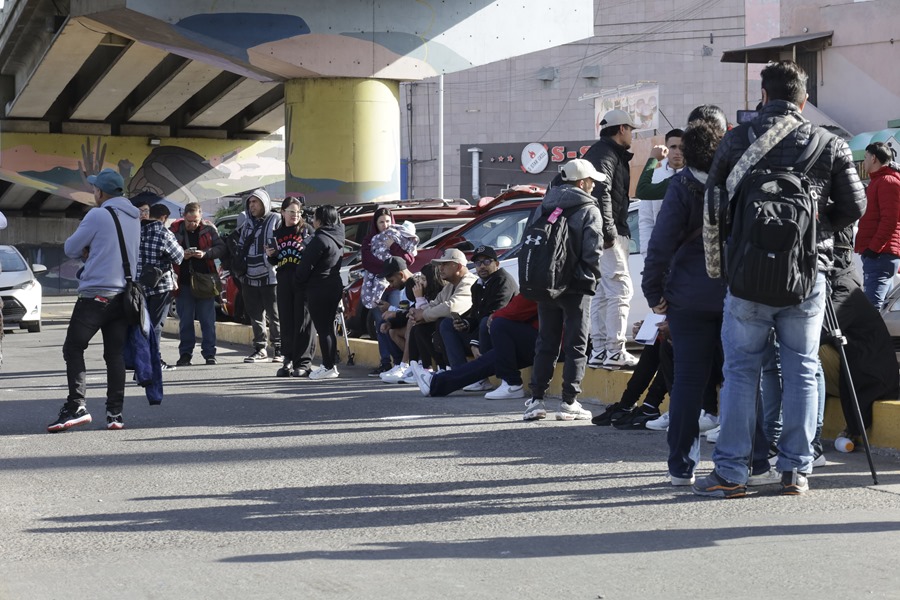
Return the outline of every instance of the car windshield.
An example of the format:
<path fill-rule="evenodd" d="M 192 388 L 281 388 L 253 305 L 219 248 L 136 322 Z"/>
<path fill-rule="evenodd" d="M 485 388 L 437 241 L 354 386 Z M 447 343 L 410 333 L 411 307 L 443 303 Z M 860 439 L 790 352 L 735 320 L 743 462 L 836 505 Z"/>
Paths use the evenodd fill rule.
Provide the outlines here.
<path fill-rule="evenodd" d="M 521 240 L 532 212 L 529 208 L 519 210 L 502 212 L 493 217 L 485 218 L 462 234 L 464 238 L 475 246 L 486 245 L 498 250 L 511 248 Z"/>
<path fill-rule="evenodd" d="M 28 267 L 18 252 L 13 247 L 0 247 L 0 272 L 4 272 L 25 271 Z"/>

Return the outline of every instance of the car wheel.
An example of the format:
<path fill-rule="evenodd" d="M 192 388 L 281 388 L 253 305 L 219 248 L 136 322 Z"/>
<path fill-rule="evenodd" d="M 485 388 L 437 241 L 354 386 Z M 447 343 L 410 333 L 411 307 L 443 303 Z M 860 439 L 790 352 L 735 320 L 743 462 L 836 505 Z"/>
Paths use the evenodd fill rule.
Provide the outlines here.
<path fill-rule="evenodd" d="M 41 330 L 41 321 L 34 322 L 29 322 L 26 324 L 26 328 L 29 333 L 39 333 Z"/>

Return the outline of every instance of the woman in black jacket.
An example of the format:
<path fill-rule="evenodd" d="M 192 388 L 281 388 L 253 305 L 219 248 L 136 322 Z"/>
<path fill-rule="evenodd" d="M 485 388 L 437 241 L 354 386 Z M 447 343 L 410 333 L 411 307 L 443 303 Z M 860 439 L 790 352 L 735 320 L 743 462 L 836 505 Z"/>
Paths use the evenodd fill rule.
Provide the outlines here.
<path fill-rule="evenodd" d="M 313 222 L 315 233 L 308 241 L 296 270 L 296 282 L 301 294 L 305 296 L 311 318 L 318 335 L 320 350 L 322 357 L 322 365 L 310 372 L 309 379 L 334 379 L 340 375 L 336 367 L 336 340 L 334 321 L 338 305 L 341 299 L 343 288 L 340 272 L 345 236 L 345 229 L 334 206 L 318 206 L 315 211 Z"/>
<path fill-rule="evenodd" d="M 266 246 L 267 261 L 276 266 L 276 297 L 280 318 L 282 337 L 283 366 L 275 373 L 280 377 L 306 377 L 311 371 L 311 360 L 314 349 L 312 337 L 312 325 L 304 294 L 295 285 L 295 272 L 300 262 L 307 240 L 312 234 L 311 227 L 302 220 L 302 206 L 298 198 L 288 197 L 282 203 L 281 212 L 283 225 L 273 231 L 274 245 L 268 240 Z"/>

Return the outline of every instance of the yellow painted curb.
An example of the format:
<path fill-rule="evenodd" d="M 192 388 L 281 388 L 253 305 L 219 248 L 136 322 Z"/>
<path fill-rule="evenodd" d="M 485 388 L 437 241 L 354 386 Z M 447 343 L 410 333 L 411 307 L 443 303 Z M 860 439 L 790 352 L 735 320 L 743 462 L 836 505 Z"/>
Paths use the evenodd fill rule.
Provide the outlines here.
<path fill-rule="evenodd" d="M 589 403 L 610 404 L 620 399 L 631 375 L 631 371 L 611 371 L 587 368 L 582 384 L 583 393 L 578 398 Z M 900 450 L 900 401 L 896 400 L 876 401 L 873 411 L 873 425 L 868 437 L 872 446 Z M 248 326 L 234 323 L 216 322 L 218 341 L 248 346 L 252 346 L 252 329 Z M 349 343 L 356 365 L 376 367 L 380 360 L 376 341 L 350 338 Z M 830 440 L 846 426 L 838 397 L 828 396 L 822 436 Z M 558 365 L 550 388 L 550 394 L 560 394 L 562 365 Z M 163 329 L 166 334 L 178 335 L 178 319 L 168 318 Z M 341 363 L 346 363 L 346 347 L 342 337 L 338 341 Z M 523 370 L 523 380 L 529 382 L 531 370 Z M 195 322 L 195 330 L 199 340 L 201 335 L 199 324 Z M 666 411 L 668 399 L 660 409 Z"/>

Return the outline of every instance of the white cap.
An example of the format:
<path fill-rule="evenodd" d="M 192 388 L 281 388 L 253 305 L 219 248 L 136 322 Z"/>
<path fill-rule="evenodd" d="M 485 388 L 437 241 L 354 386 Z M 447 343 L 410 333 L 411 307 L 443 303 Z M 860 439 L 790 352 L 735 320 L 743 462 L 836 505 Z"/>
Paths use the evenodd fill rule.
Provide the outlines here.
<path fill-rule="evenodd" d="M 627 125 L 637 129 L 641 128 L 641 124 L 633 121 L 628 113 L 619 109 L 614 109 L 609 111 L 605 114 L 600 122 L 601 129 L 608 127 L 623 125 Z"/>
<path fill-rule="evenodd" d="M 607 182 L 607 176 L 598 172 L 590 161 L 583 159 L 573 159 L 564 165 L 562 172 L 562 180 L 569 182 L 573 182 L 589 178 L 601 183 Z"/>

